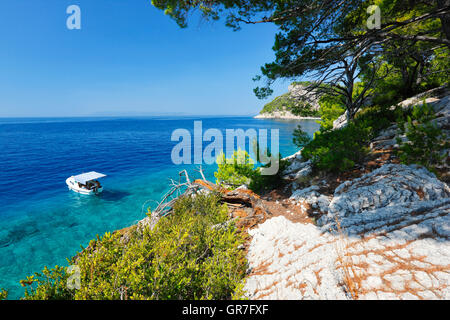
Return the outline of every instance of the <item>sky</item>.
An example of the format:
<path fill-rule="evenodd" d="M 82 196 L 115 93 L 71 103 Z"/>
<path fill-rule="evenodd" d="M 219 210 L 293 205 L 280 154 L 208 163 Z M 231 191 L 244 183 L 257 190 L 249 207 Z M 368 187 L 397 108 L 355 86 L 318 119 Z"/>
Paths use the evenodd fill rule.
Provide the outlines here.
<path fill-rule="evenodd" d="M 224 26 L 224 21 L 208 22 L 193 16 L 189 21 L 189 28 L 183 29 L 161 11 L 153 7 L 150 0 L 0 0 L 0 117 L 55 117 L 171 114 L 214 115 L 246 115 L 257 114 L 268 100 L 258 100 L 252 91 L 257 84 L 251 79 L 260 72 L 260 67 L 274 59 L 273 47 L 276 26 L 263 24 L 247 26 L 236 32 Z M 81 10 L 81 30 L 69 30 L 65 24 L 70 15 L 65 12 L 69 5 L 78 5 Z M 287 91 L 288 81 L 277 82 L 272 98 Z"/>

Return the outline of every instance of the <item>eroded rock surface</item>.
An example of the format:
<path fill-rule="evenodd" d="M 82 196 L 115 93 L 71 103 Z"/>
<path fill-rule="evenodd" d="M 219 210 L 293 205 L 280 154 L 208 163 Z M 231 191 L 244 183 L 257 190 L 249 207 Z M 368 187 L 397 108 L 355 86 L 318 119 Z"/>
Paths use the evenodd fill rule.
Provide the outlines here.
<path fill-rule="evenodd" d="M 333 122 L 333 129 L 339 129 L 344 127 L 347 126 L 348 120 L 348 112 L 346 111 L 345 113 L 340 116 L 335 120 Z"/>
<path fill-rule="evenodd" d="M 430 172 L 422 167 L 414 165 L 409 166 L 396 164 L 387 164 L 360 178 L 342 183 L 335 191 L 333 199 L 330 204 L 328 218 L 333 220 L 362 213 L 372 209 L 395 207 L 399 205 L 403 206 L 409 203 L 425 200 L 436 200 L 450 197 L 450 188 L 444 183 L 440 181 Z"/>
<path fill-rule="evenodd" d="M 245 287 L 248 297 L 255 299 L 450 299 L 450 188 L 422 167 L 388 164 L 353 181 L 343 183 L 337 188 L 324 216 L 315 225 L 310 223 L 296 223 L 280 216 L 269 219 L 248 232 L 253 237 L 249 247 L 248 256 L 251 271 Z M 315 196 L 318 206 L 320 196 L 316 187 L 293 192 L 292 200 L 313 202 Z"/>
<path fill-rule="evenodd" d="M 315 185 L 307 188 L 294 191 L 290 199 L 295 200 L 299 202 L 305 201 L 306 203 L 310 204 L 312 208 L 316 209 L 320 209 L 321 213 L 325 213 L 328 211 L 328 207 L 330 203 L 330 197 L 328 197 L 319 193 L 319 186 Z"/>

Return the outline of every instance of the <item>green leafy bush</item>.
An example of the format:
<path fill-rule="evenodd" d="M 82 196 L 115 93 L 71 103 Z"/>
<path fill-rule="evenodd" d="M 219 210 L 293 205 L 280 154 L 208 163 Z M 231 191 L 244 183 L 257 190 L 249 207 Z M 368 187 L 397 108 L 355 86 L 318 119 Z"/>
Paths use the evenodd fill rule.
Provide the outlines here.
<path fill-rule="evenodd" d="M 7 299 L 8 293 L 8 291 L 4 289 L 0 288 L 0 300 L 4 300 Z"/>
<path fill-rule="evenodd" d="M 302 152 L 302 156 L 306 159 L 312 160 L 314 166 L 320 170 L 335 172 L 345 171 L 351 168 L 365 156 L 367 149 L 364 145 L 367 141 L 370 133 L 369 129 L 351 123 L 346 127 L 341 130 L 318 132 L 309 144 L 305 146 Z"/>
<path fill-rule="evenodd" d="M 218 169 L 214 174 L 216 181 L 217 185 L 227 186 L 231 186 L 236 187 L 244 184 L 249 185 L 251 181 L 255 174 L 254 166 L 255 167 L 254 161 L 250 157 L 248 153 L 244 150 L 240 150 L 235 151 L 230 159 L 226 159 L 224 152 L 220 154 L 217 159 Z"/>
<path fill-rule="evenodd" d="M 45 266 L 41 273 L 36 273 L 32 276 L 28 276 L 25 280 L 21 280 L 20 283 L 25 289 L 25 299 L 30 300 L 69 300 L 74 298 L 74 292 L 67 287 L 67 281 L 70 275 L 66 271 L 66 267 L 56 266 L 51 269 Z"/>
<path fill-rule="evenodd" d="M 399 144 L 398 155 L 401 162 L 406 164 L 415 163 L 420 164 L 428 168 L 429 170 L 434 171 L 435 166 L 441 162 L 445 158 L 445 154 L 441 154 L 443 150 L 450 148 L 450 144 L 447 140 L 446 136 L 442 131 L 432 120 L 436 118 L 433 108 L 425 103 L 415 106 L 408 112 L 398 118 L 397 122 L 400 134 L 406 134 L 407 141 L 397 138 Z"/>
<path fill-rule="evenodd" d="M 395 122 L 397 118 L 398 109 L 392 110 L 387 107 L 374 106 L 370 107 L 366 107 L 356 114 L 355 118 L 353 122 L 358 126 L 364 128 L 368 128 L 370 132 L 369 139 L 374 138 L 381 130 L 385 129 Z"/>
<path fill-rule="evenodd" d="M 218 169 L 214 174 L 216 178 L 216 183 L 223 186 L 230 187 L 228 186 L 235 187 L 245 184 L 251 189 L 256 192 L 261 192 L 274 189 L 281 185 L 282 181 L 281 174 L 288 164 L 287 160 L 283 160 L 280 154 L 272 158 L 270 150 L 266 150 L 265 153 L 269 158 L 276 159 L 279 169 L 275 175 L 265 175 L 261 174 L 261 168 L 265 168 L 274 165 L 270 163 L 261 165 L 260 167 L 255 167 L 254 162 L 246 151 L 239 150 L 234 152 L 232 158 L 226 159 L 224 154 L 221 154 L 218 159 Z M 255 153 L 259 158 L 259 147 L 257 143 L 254 145 Z M 261 161 L 258 157 L 257 161 Z"/>
<path fill-rule="evenodd" d="M 249 187 L 252 190 L 259 193 L 272 190 L 281 186 L 283 182 L 282 175 L 283 172 L 287 167 L 289 163 L 287 160 L 283 160 L 281 154 L 277 154 L 279 155 L 272 158 L 278 162 L 278 170 L 276 174 L 270 175 L 265 175 L 261 174 L 260 168 L 256 169 Z M 261 165 L 262 169 L 274 164 Z M 268 153 L 268 157 L 272 157 L 269 151 Z"/>
<path fill-rule="evenodd" d="M 293 142 L 298 148 L 302 148 L 306 145 L 311 141 L 311 139 L 307 132 L 303 131 L 301 127 L 301 125 L 298 125 L 296 129 L 294 130 L 293 135 Z"/>
<path fill-rule="evenodd" d="M 339 98 L 339 97 L 327 94 L 324 94 L 319 100 L 320 110 L 320 115 L 321 119 L 319 122 L 321 125 L 321 130 L 323 131 L 328 130 L 333 128 L 333 122 L 341 115 L 345 112 L 345 108 Z"/>
<path fill-rule="evenodd" d="M 245 254 L 240 248 L 244 240 L 233 224 L 229 222 L 226 206 L 220 204 L 216 195 L 210 194 L 179 198 L 174 207 L 174 213 L 161 219 L 153 230 L 146 229 L 141 233 L 134 231 L 130 237 L 129 241 L 125 244 L 118 233 L 106 233 L 102 239 L 92 240 L 89 246 L 76 257 L 76 264 L 80 268 L 81 288 L 77 290 L 68 289 L 66 283 L 69 276 L 66 268 L 58 267 L 50 270 L 46 268 L 41 274 L 36 274 L 21 282 L 26 288 L 25 299 L 224 299 L 239 296 L 246 267 Z"/>
<path fill-rule="evenodd" d="M 395 113 L 385 108 L 374 107 L 367 108 L 358 113 L 354 120 L 345 127 L 338 130 L 323 130 L 315 134 L 314 139 L 305 146 L 302 152 L 302 156 L 306 159 L 311 159 L 315 167 L 320 170 L 335 172 L 339 172 L 347 170 L 351 168 L 357 163 L 363 160 L 368 151 L 367 145 L 369 141 L 377 135 L 380 130 L 389 126 L 391 122 L 395 117 Z"/>

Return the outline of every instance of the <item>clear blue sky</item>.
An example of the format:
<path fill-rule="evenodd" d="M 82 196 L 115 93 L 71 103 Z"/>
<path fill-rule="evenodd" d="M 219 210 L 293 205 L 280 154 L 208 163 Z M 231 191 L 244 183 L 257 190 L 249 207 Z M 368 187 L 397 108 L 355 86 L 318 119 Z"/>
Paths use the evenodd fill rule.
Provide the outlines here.
<path fill-rule="evenodd" d="M 259 71 L 260 66 L 274 59 L 272 47 L 276 30 L 272 25 L 245 26 L 241 31 L 235 32 L 225 27 L 223 21 L 212 23 L 193 17 L 187 29 L 180 29 L 174 21 L 152 6 L 149 0 L 0 0 L 0 117 L 30 117 L 116 115 L 134 115 L 155 113 L 216 114 L 256 114 L 267 101 L 257 100 L 252 91 L 256 84 L 251 80 Z M 81 10 L 82 30 L 68 30 L 66 26 L 66 8 L 72 4 L 80 5 Z M 279 82 L 275 88 L 274 96 L 287 90 L 288 82 Z"/>

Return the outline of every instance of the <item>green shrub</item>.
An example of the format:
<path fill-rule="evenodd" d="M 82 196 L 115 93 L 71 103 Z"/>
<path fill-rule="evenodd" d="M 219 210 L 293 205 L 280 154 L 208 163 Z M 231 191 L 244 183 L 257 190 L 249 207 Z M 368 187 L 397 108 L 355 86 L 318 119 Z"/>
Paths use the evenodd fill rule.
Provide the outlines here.
<path fill-rule="evenodd" d="M 25 299 L 30 300 L 68 300 L 73 299 L 74 295 L 73 291 L 67 288 L 67 281 L 70 275 L 66 271 L 66 267 L 56 266 L 51 269 L 45 266 L 41 273 L 36 273 L 32 276 L 28 276 L 25 280 L 21 280 L 20 283 L 25 289 Z"/>
<path fill-rule="evenodd" d="M 406 134 L 407 141 L 402 141 L 399 137 L 397 140 L 399 147 L 397 153 L 401 162 L 407 164 L 413 163 L 420 164 L 426 167 L 431 171 L 435 171 L 435 166 L 441 162 L 445 158 L 445 154 L 441 154 L 443 150 L 450 148 L 450 144 L 447 140 L 446 136 L 442 131 L 432 120 L 436 118 L 433 108 L 425 103 L 415 106 L 408 112 L 398 118 L 397 122 L 400 134 Z"/>
<path fill-rule="evenodd" d="M 396 121 L 398 112 L 402 110 L 398 109 L 392 110 L 390 108 L 383 106 L 374 106 L 370 107 L 366 107 L 356 114 L 354 121 L 355 124 L 361 127 L 369 128 L 371 132 L 370 139 L 374 138 L 380 131 L 390 126 L 394 122 Z"/>
<path fill-rule="evenodd" d="M 369 129 L 351 123 L 346 127 L 339 130 L 331 131 L 318 132 L 310 143 L 304 147 L 302 154 L 303 158 L 312 160 L 314 167 L 320 170 L 335 172 L 345 171 L 353 167 L 357 162 L 361 161 L 368 151 L 365 145 L 368 139 L 370 133 Z"/>
<path fill-rule="evenodd" d="M 216 195 L 210 194 L 193 197 L 182 197 L 174 204 L 174 213 L 161 219 L 153 230 L 145 229 L 142 234 L 134 232 L 125 246 L 119 234 L 106 233 L 102 239 L 92 240 L 89 246 L 77 256 L 76 262 L 81 274 L 81 288 L 77 290 L 68 290 L 66 283 L 68 276 L 66 268 L 44 269 L 43 274 L 36 274 L 23 281 L 23 285 L 27 287 L 25 299 L 227 299 L 240 294 L 246 267 L 245 254 L 240 248 L 244 240 L 233 224 L 228 222 L 227 206 L 220 204 Z"/>
<path fill-rule="evenodd" d="M 265 164 L 255 168 L 254 162 L 246 151 L 239 150 L 234 152 L 232 158 L 226 159 L 223 153 L 219 156 L 218 163 L 218 169 L 214 174 L 217 180 L 216 183 L 223 186 L 227 186 L 236 187 L 245 184 L 252 190 L 255 192 L 262 192 L 267 190 L 271 190 L 280 186 L 282 182 L 281 174 L 288 164 L 288 161 L 282 160 L 281 153 L 274 157 L 278 163 L 279 170 L 273 175 L 262 175 L 260 169 L 268 167 L 272 165 L 271 163 Z M 257 143 L 254 146 L 255 150 L 254 151 L 258 158 L 257 161 L 259 161 L 259 147 Z M 267 157 L 272 158 L 270 150 L 265 151 Z"/>
<path fill-rule="evenodd" d="M 0 300 L 6 300 L 8 295 L 8 291 L 4 289 L 0 288 Z"/>
<path fill-rule="evenodd" d="M 333 95 L 325 94 L 319 100 L 320 110 L 320 115 L 321 119 L 319 122 L 321 125 L 321 130 L 323 131 L 328 130 L 333 128 L 333 122 L 340 116 L 345 112 L 345 106 L 343 106 L 339 98 Z"/>
<path fill-rule="evenodd" d="M 248 153 L 244 150 L 240 150 L 234 152 L 231 158 L 226 159 L 224 152 L 220 154 L 217 159 L 218 169 L 214 174 L 216 181 L 217 185 L 237 187 L 244 184 L 249 185 L 251 182 L 251 180 L 255 174 L 254 166 L 254 161 L 250 157 Z"/>
<path fill-rule="evenodd" d="M 251 182 L 249 186 L 251 190 L 260 193 L 266 191 L 272 190 L 279 187 L 283 184 L 282 174 L 289 164 L 288 160 L 283 160 L 281 154 L 278 154 L 278 157 L 274 157 L 278 163 L 278 170 L 276 174 L 272 175 L 265 175 L 261 174 L 259 168 L 256 169 Z M 268 167 L 273 164 L 268 164 L 260 166 L 263 168 Z M 268 153 L 268 157 L 272 157 L 269 151 Z"/>
<path fill-rule="evenodd" d="M 311 139 L 307 132 L 303 131 L 301 127 L 301 125 L 298 125 L 296 129 L 294 130 L 293 135 L 293 142 L 298 148 L 302 148 L 306 145 L 311 141 Z"/>
<path fill-rule="evenodd" d="M 367 143 L 380 132 L 379 131 L 387 127 L 391 124 L 391 120 L 395 118 L 395 113 L 385 108 L 375 107 L 363 109 L 346 127 L 336 130 L 322 130 L 314 135 L 314 139 L 305 146 L 302 152 L 303 158 L 312 160 L 314 167 L 320 170 L 334 172 L 341 172 L 350 169 L 357 163 L 361 162 L 364 158 L 368 151 Z"/>

